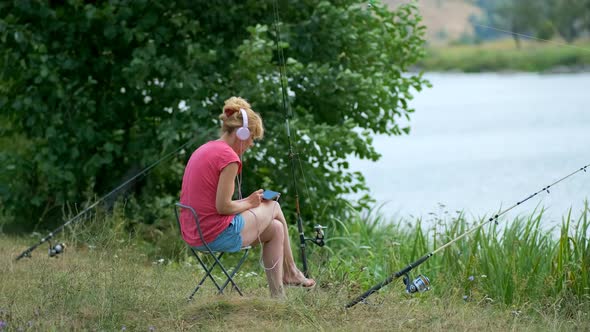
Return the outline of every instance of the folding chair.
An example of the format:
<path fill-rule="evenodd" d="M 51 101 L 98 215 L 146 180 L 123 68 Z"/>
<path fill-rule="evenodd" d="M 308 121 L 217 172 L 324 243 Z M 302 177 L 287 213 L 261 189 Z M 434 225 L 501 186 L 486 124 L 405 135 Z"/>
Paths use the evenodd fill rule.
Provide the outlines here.
<path fill-rule="evenodd" d="M 175 216 L 182 236 L 181 226 L 179 216 L 179 209 L 188 209 L 193 215 L 201 241 L 206 248 L 206 250 L 200 251 L 188 245 L 191 251 L 205 271 L 205 275 L 201 280 L 189 297 L 189 300 L 192 300 L 195 294 L 207 278 L 208 277 L 216 286 L 219 294 L 222 294 L 227 285 L 231 282 L 233 288 L 242 296 L 244 296 L 233 278 L 244 262 L 251 246 L 242 247 L 243 254 L 237 265 L 234 268 L 230 274 L 220 261 L 225 252 L 216 252 L 211 250 L 204 240 L 200 225 L 199 219 L 194 209 L 192 207 L 179 203 L 175 203 Z M 227 278 L 221 287 L 211 274 L 216 265 L 219 267 Z M 201 257 L 199 257 L 199 253 L 212 256 L 215 261 L 209 268 L 205 263 Z"/>

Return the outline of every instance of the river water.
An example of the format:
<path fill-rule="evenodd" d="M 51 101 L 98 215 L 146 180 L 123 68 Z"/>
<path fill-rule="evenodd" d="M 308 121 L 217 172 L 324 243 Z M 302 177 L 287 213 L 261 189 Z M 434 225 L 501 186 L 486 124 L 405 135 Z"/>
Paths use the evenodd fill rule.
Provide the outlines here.
<path fill-rule="evenodd" d="M 351 169 L 363 172 L 372 195 L 382 206 L 381 213 L 390 218 L 421 217 L 426 220 L 434 213 L 439 215 L 463 210 L 468 217 L 479 218 L 493 214 L 515 204 L 542 188 L 590 163 L 590 73 L 545 75 L 524 73 L 512 74 L 462 74 L 433 73 L 425 75 L 434 86 L 416 94 L 410 105 L 417 110 L 410 121 L 411 133 L 405 136 L 376 136 L 374 146 L 383 156 L 377 163 L 351 159 Z M 505 218 L 529 215 L 536 207 L 546 208 L 543 221 L 545 225 L 556 225 L 571 207 L 574 216 L 579 215 L 586 198 L 590 198 L 590 167 L 587 173 L 580 172 L 550 189 L 550 193 L 543 192 L 506 214 Z"/>

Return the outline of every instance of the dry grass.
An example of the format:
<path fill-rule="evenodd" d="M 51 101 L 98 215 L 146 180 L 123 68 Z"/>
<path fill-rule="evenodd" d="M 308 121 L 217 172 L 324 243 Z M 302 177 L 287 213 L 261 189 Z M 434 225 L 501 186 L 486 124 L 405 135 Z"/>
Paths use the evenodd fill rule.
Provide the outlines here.
<path fill-rule="evenodd" d="M 37 249 L 33 258 L 15 262 L 14 257 L 30 244 L 31 240 L 0 238 L 0 250 L 4 253 L 0 259 L 2 269 L 0 273 L 0 319 L 6 323 L 9 330 L 51 331 L 64 330 L 114 331 L 124 329 L 130 331 L 223 331 L 276 330 L 303 331 L 318 330 L 322 331 L 397 330 L 408 328 L 414 330 L 449 330 L 462 331 L 483 330 L 488 331 L 589 330 L 588 317 L 582 313 L 570 319 L 551 314 L 551 307 L 541 313 L 526 307 L 510 308 L 488 301 L 468 302 L 457 300 L 457 296 L 436 297 L 435 293 L 427 293 L 412 297 L 405 295 L 400 285 L 393 284 L 371 297 L 369 304 L 360 304 L 347 310 L 342 307 L 358 293 L 336 286 L 318 276 L 320 286 L 311 291 L 289 288 L 287 301 L 269 300 L 260 268 L 255 261 L 240 274 L 239 279 L 247 295 L 241 299 L 236 293 L 222 296 L 215 295 L 210 284 L 190 303 L 185 299 L 194 285 L 198 270 L 187 262 L 166 262 L 162 264 L 151 262 L 135 248 L 124 243 L 117 247 L 90 249 L 85 247 L 68 248 L 67 252 L 57 259 L 46 258 L 44 247 Z M 244 274 L 254 270 L 259 276 L 248 277 Z"/>

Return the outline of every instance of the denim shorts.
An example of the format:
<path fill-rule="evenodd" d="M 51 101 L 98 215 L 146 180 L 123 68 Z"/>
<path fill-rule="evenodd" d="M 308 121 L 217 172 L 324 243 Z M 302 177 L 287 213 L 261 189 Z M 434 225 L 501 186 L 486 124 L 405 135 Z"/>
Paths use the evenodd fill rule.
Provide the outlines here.
<path fill-rule="evenodd" d="M 240 250 L 242 246 L 242 238 L 240 233 L 244 226 L 244 220 L 241 214 L 236 214 L 233 219 L 225 230 L 221 233 L 211 242 L 207 244 L 212 251 L 219 252 L 236 252 Z M 201 251 L 207 251 L 207 249 L 204 245 L 202 246 L 194 247 L 194 249 Z"/>

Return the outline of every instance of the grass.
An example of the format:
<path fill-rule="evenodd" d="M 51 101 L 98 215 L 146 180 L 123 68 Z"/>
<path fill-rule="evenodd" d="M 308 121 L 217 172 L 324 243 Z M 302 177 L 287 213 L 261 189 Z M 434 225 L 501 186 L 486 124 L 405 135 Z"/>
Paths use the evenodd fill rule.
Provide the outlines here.
<path fill-rule="evenodd" d="M 427 49 L 427 56 L 417 66 L 426 71 L 451 71 L 474 72 L 509 71 L 520 71 L 549 72 L 560 68 L 572 71 L 587 70 L 590 65 L 590 41 L 580 41 L 573 44 L 541 42 L 522 40 L 522 46 L 519 50 L 511 39 L 505 39 L 494 42 L 489 42 L 477 45 L 457 45 Z"/>
<path fill-rule="evenodd" d="M 319 286 L 312 290 L 289 288 L 287 301 L 269 300 L 264 275 L 258 261 L 258 250 L 253 252 L 237 278 L 246 296 L 242 299 L 235 292 L 218 297 L 209 281 L 192 302 L 185 300 L 202 272 L 184 250 L 167 258 L 162 250 L 146 250 L 148 244 L 125 233 L 121 226 L 127 221 L 118 213 L 73 228 L 66 233 L 67 251 L 57 258 L 47 258 L 45 245 L 34 251 L 32 258 L 17 262 L 13 259 L 39 237 L 0 237 L 1 263 L 0 282 L 0 319 L 7 330 L 42 331 L 97 331 L 286 330 L 301 331 L 316 330 L 398 330 L 404 328 L 426 330 L 586 330 L 590 330 L 590 282 L 589 211 L 587 207 L 576 216 L 564 215 L 562 227 L 551 232 L 541 229 L 542 212 L 482 229 L 421 265 L 413 275 L 424 273 L 431 278 L 433 289 L 429 292 L 411 295 L 406 294 L 401 281 L 397 280 L 370 297 L 367 304 L 359 304 L 348 310 L 343 309 L 349 301 L 416 258 L 462 233 L 479 221 L 466 221 L 462 214 L 438 213 L 428 220 L 404 221 L 385 223 L 379 213 L 357 216 L 348 221 L 332 221 L 327 247 L 309 249 L 310 265 Z"/>

